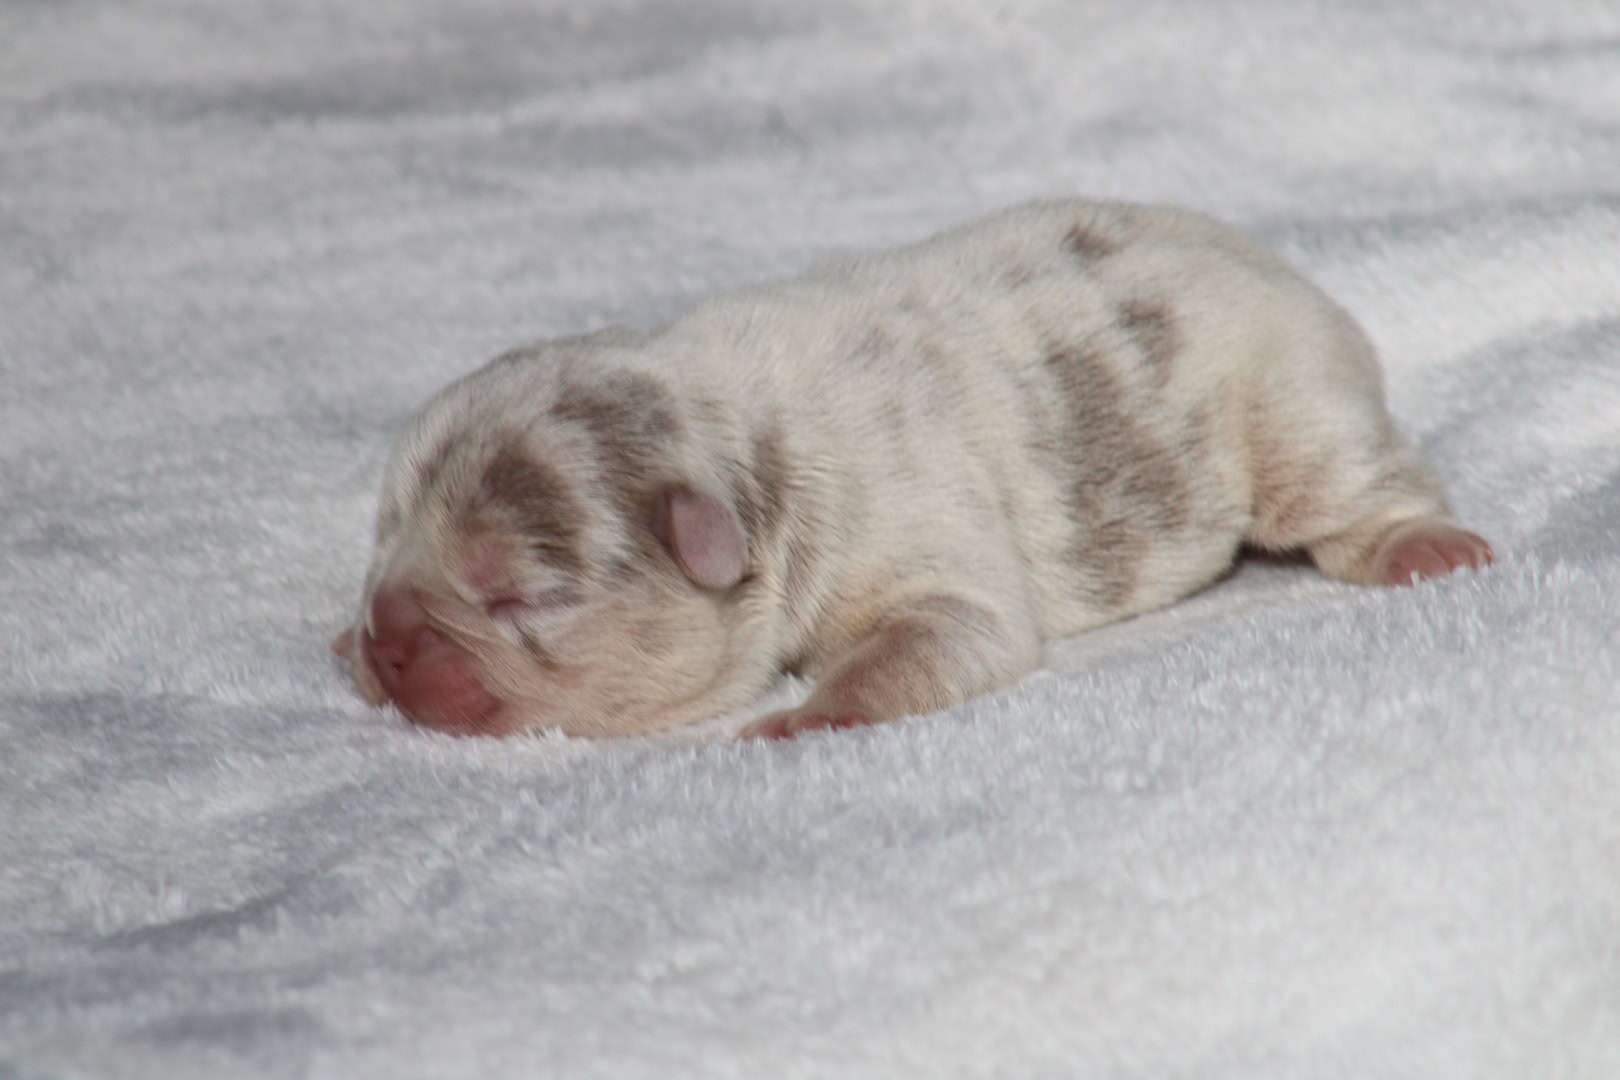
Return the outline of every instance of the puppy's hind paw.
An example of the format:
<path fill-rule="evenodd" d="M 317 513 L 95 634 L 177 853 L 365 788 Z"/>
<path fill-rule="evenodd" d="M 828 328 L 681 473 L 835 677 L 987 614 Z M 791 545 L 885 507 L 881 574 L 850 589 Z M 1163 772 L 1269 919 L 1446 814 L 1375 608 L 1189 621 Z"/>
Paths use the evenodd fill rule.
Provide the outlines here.
<path fill-rule="evenodd" d="M 1411 585 L 1421 581 L 1444 576 L 1464 567 L 1477 570 L 1494 562 L 1494 553 L 1489 543 L 1478 535 L 1439 519 L 1425 519 L 1398 528 L 1383 542 L 1374 558 L 1374 579 L 1383 585 Z"/>

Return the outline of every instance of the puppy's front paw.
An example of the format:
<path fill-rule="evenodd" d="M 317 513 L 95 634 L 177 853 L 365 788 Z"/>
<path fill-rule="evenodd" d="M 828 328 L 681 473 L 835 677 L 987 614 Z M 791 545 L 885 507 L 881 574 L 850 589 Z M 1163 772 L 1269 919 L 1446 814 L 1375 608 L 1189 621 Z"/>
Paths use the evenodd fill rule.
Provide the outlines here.
<path fill-rule="evenodd" d="M 837 730 L 868 726 L 877 721 L 859 712 L 844 710 L 832 711 L 807 704 L 798 708 L 772 713 L 752 723 L 740 733 L 739 738 L 746 740 L 771 739 L 791 739 L 804 732 L 823 730 Z"/>

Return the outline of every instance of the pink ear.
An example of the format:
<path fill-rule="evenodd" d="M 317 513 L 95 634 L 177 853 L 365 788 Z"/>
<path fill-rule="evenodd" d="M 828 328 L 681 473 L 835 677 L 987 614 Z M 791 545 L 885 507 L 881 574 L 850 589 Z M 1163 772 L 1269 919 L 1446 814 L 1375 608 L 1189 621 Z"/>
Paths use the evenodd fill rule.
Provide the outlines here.
<path fill-rule="evenodd" d="M 717 499 L 683 486 L 671 486 L 661 493 L 654 513 L 653 530 L 693 583 L 708 589 L 729 589 L 741 579 L 746 565 L 746 543 L 741 525 L 733 512 Z"/>

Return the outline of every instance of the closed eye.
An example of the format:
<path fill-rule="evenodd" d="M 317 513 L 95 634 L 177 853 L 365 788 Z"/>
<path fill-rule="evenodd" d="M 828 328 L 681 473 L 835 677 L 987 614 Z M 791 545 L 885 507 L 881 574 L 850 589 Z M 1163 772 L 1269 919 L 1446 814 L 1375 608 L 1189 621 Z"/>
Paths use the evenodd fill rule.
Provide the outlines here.
<path fill-rule="evenodd" d="M 500 594 L 487 599 L 484 604 L 485 613 L 492 619 L 499 621 L 516 621 L 526 617 L 555 615 L 577 604 L 579 600 L 578 593 L 573 589 L 559 587 L 545 590 L 531 597 L 518 594 Z"/>
<path fill-rule="evenodd" d="M 528 609 L 529 605 L 523 598 L 515 596 L 502 596 L 486 601 L 484 608 L 485 612 L 491 619 L 502 620 L 516 618 Z"/>

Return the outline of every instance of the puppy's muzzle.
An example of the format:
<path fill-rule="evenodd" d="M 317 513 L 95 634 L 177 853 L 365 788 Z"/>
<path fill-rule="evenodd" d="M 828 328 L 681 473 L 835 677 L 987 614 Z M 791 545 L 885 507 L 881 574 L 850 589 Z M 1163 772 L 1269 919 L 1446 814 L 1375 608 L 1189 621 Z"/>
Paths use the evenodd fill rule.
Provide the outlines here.
<path fill-rule="evenodd" d="M 472 656 L 431 627 L 425 608 L 409 589 L 396 587 L 381 587 L 372 599 L 368 627 L 361 632 L 362 661 L 370 666 L 387 697 L 418 724 L 459 734 L 499 734 L 506 730 L 500 719 L 501 702 L 484 688 Z"/>

